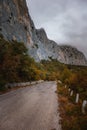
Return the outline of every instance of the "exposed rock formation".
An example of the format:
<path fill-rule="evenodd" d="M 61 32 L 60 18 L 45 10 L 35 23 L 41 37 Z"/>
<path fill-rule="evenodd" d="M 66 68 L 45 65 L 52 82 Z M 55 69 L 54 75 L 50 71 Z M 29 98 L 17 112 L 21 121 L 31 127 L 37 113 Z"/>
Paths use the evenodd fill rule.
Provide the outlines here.
<path fill-rule="evenodd" d="M 13 38 L 13 40 L 22 41 L 26 43 L 28 42 L 29 44 L 30 40 L 30 37 L 29 37 L 31 33 L 31 26 L 30 24 L 31 20 L 29 14 L 28 16 L 28 11 L 26 7 L 26 3 L 25 0 L 0 0 L 0 30 L 6 39 L 12 40 Z"/>
<path fill-rule="evenodd" d="M 16 40 L 22 42 L 24 42 L 28 49 L 29 49 L 29 53 L 36 61 L 40 61 L 42 59 L 46 59 L 46 60 L 51 58 L 59 60 L 61 62 L 68 64 L 83 65 L 87 65 L 87 62 L 85 56 L 79 51 L 75 48 L 70 46 L 62 46 L 56 45 L 58 44 L 53 41 L 48 39 L 45 31 L 43 30 L 45 29 L 36 29 L 32 20 L 28 12 L 27 6 L 25 0 L 0 0 L 0 34 L 2 34 L 3 35 L 5 39 L 10 40 Z"/>

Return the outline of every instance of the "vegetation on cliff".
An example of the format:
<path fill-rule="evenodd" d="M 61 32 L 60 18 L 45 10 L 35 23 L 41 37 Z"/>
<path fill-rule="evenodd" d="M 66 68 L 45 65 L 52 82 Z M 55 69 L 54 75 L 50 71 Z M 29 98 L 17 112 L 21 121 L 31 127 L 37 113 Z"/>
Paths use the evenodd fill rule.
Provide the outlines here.
<path fill-rule="evenodd" d="M 4 40 L 2 36 L 0 36 L 0 90 L 6 89 L 4 87 L 5 84 L 10 83 L 18 82 L 22 82 L 26 81 L 25 82 L 29 81 L 38 80 L 42 78 L 43 80 L 43 75 L 40 66 L 39 68 L 39 64 L 34 61 L 34 59 L 33 59 L 27 54 L 27 50 L 23 43 L 19 43 L 16 41 L 8 41 Z"/>

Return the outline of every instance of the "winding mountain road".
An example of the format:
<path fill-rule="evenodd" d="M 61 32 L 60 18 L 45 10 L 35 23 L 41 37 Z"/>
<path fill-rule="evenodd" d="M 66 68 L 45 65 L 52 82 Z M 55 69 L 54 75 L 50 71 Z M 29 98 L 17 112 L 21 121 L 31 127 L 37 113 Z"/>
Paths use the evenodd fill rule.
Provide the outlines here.
<path fill-rule="evenodd" d="M 2 95 L 0 95 L 0 130 L 61 130 L 61 127 L 59 123 L 60 117 L 59 119 L 58 107 L 57 96 L 55 92 L 56 90 L 56 82 L 51 82 L 51 81 L 49 82 L 45 82 L 34 85 L 30 86 L 32 87 L 21 88 L 10 92 Z"/>

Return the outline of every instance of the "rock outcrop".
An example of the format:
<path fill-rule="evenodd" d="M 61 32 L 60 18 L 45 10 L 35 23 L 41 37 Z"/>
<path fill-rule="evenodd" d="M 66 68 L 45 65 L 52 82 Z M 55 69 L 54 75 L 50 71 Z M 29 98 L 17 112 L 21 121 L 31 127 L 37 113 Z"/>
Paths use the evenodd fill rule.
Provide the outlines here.
<path fill-rule="evenodd" d="M 60 46 L 55 42 L 51 40 L 48 39 L 45 31 L 43 28 L 39 29 L 36 29 L 32 20 L 28 12 L 27 3 L 26 5 L 26 0 L 0 0 L 0 34 L 2 34 L 3 35 L 5 39 L 10 40 L 16 40 L 20 42 L 24 42 L 29 51 L 29 54 L 37 61 L 39 61 L 43 59 L 48 60 L 51 58 L 56 59 L 61 62 L 66 64 L 83 65 L 87 65 L 87 61 L 83 53 L 77 50 L 76 48 L 69 46 L 66 45 Z"/>

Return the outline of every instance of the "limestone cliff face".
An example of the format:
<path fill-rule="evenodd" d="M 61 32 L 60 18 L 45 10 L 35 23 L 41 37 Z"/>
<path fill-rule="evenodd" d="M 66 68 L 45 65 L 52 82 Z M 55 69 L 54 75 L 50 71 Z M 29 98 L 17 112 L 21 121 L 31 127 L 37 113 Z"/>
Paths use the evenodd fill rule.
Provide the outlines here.
<path fill-rule="evenodd" d="M 16 40 L 20 42 L 24 42 L 28 49 L 29 47 L 30 51 L 29 52 L 32 56 L 33 57 L 38 60 L 38 56 L 36 54 L 36 49 L 34 43 L 35 45 L 35 40 L 37 43 L 37 39 L 36 37 L 34 24 L 28 12 L 28 9 L 26 4 L 26 0 L 0 0 L 0 34 L 2 34 L 3 35 L 5 39 L 10 40 Z"/>
<path fill-rule="evenodd" d="M 30 17 L 28 13 L 28 11 L 26 7 L 26 3 L 25 0 L 0 0 L 0 30 L 6 39 L 10 40 L 14 39 L 12 40 L 22 41 L 26 43 L 28 43 L 26 42 L 30 43 L 31 31 L 31 21 Z"/>
<path fill-rule="evenodd" d="M 60 47 L 62 53 L 63 51 L 63 61 L 61 62 L 68 64 L 70 64 L 75 65 L 73 64 L 78 65 L 87 65 L 87 61 L 83 53 L 78 50 L 74 47 L 67 45 L 63 45 L 61 46 Z"/>
<path fill-rule="evenodd" d="M 16 40 L 22 42 L 24 42 L 26 46 L 29 50 L 29 54 L 37 61 L 40 61 L 41 59 L 45 59 L 47 60 L 51 58 L 56 59 L 61 62 L 65 63 L 66 64 L 83 65 L 87 65 L 87 62 L 85 56 L 79 51 L 75 48 L 70 46 L 62 46 L 56 45 L 58 44 L 53 41 L 48 39 L 46 33 L 43 28 L 39 29 L 36 29 L 32 20 L 28 12 L 27 6 L 26 4 L 26 0 L 0 0 L 0 34 L 2 34 L 3 35 L 5 39 L 10 40 Z"/>

